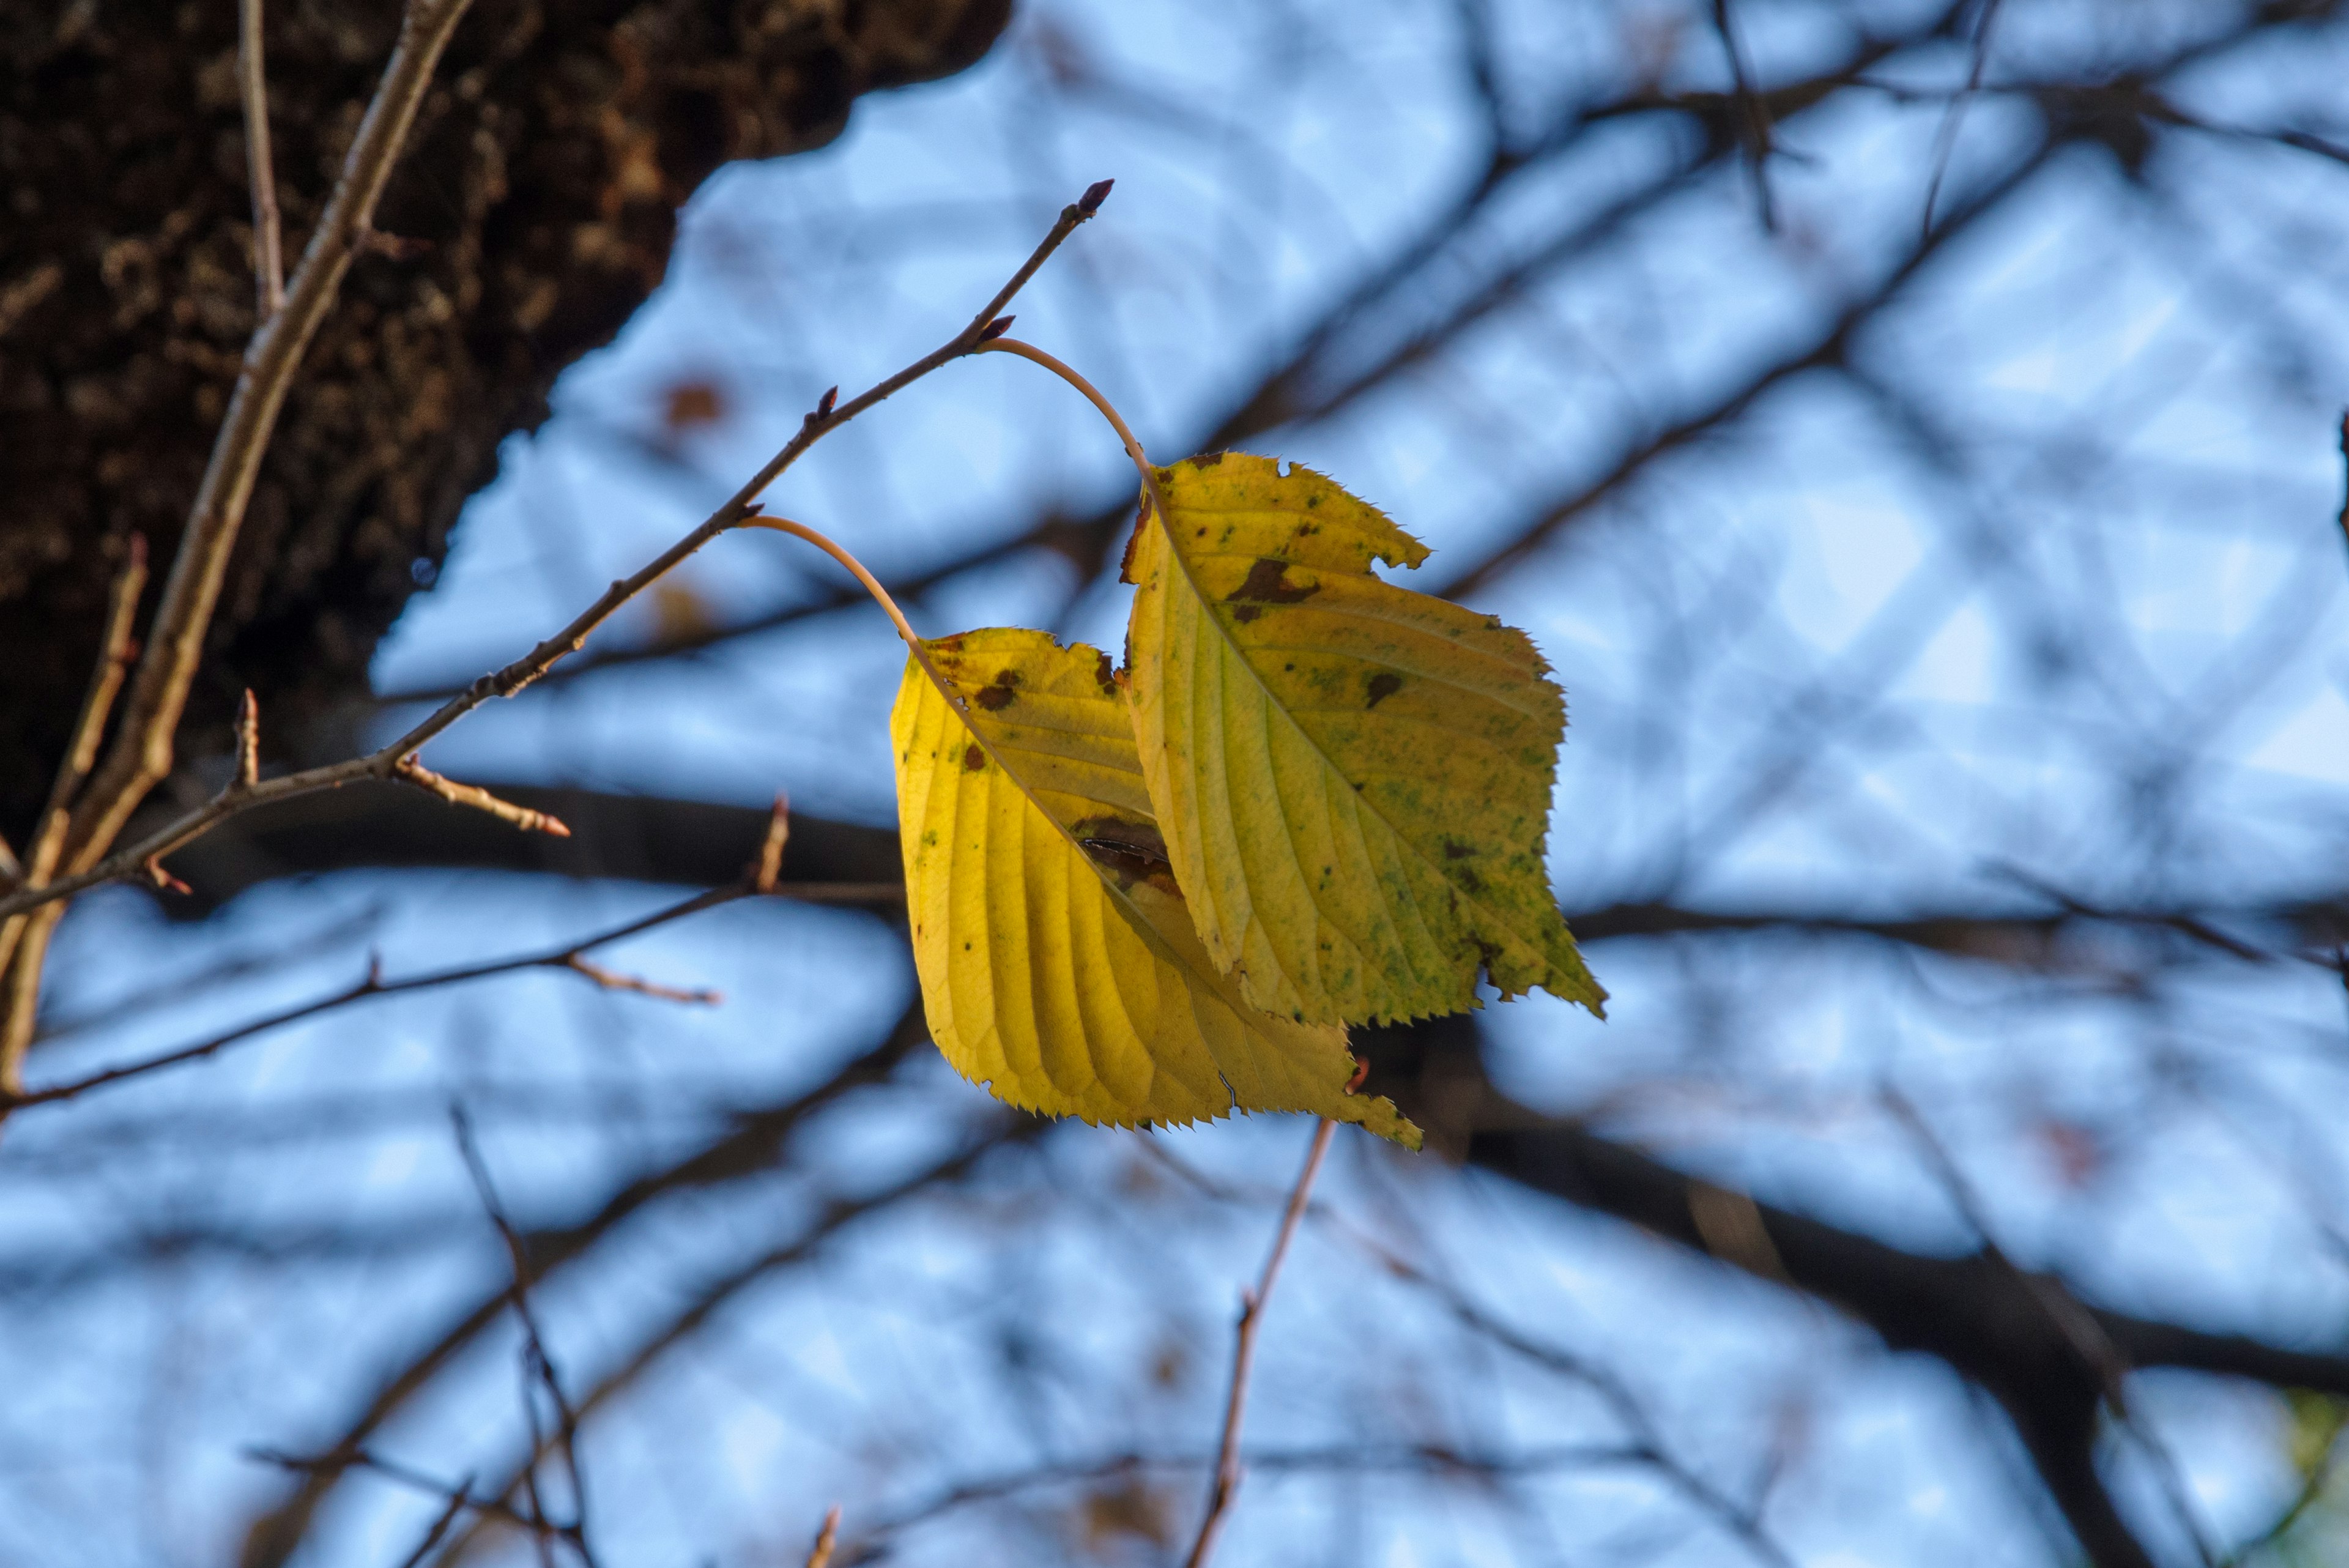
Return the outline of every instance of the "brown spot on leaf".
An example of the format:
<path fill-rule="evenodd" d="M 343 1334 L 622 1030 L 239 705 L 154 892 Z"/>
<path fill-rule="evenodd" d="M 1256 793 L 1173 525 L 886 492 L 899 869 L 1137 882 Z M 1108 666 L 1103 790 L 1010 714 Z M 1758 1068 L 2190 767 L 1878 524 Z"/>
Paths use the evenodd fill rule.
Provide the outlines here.
<path fill-rule="evenodd" d="M 1242 584 L 1226 596 L 1226 602 L 1252 601 L 1257 603 L 1287 605 L 1299 602 L 1319 591 L 1319 583 L 1301 586 L 1290 584 L 1285 576 L 1290 563 L 1274 557 L 1259 557 L 1253 565 Z"/>
<path fill-rule="evenodd" d="M 1373 709 L 1383 700 L 1400 691 L 1403 682 L 1401 677 L 1390 671 L 1372 675 L 1368 683 L 1368 699 L 1365 710 Z"/>
<path fill-rule="evenodd" d="M 1243 624 L 1251 622 L 1259 617 L 1262 612 L 1260 607 L 1249 605 L 1243 605 L 1234 610 L 1234 619 Z"/>
<path fill-rule="evenodd" d="M 975 700 L 980 707 L 989 711 L 999 711 L 1015 701 L 1015 689 L 1019 683 L 1018 672 L 1009 670 L 998 671 L 994 681 L 975 693 Z"/>
<path fill-rule="evenodd" d="M 968 747 L 963 758 L 963 765 L 966 770 L 976 773 L 983 771 L 986 765 L 986 753 L 979 744 L 974 743 Z"/>
<path fill-rule="evenodd" d="M 1445 840 L 1443 846 L 1444 853 L 1446 858 L 1454 860 L 1466 858 L 1474 853 L 1473 847 L 1455 841 Z"/>
<path fill-rule="evenodd" d="M 1202 470 L 1220 464 L 1227 454 L 1224 452 L 1219 451 L 1215 452 L 1196 455 L 1188 460 L 1193 468 Z"/>
<path fill-rule="evenodd" d="M 1129 535 L 1120 562 L 1119 581 L 1127 584 L 1139 584 L 1133 574 L 1134 557 L 1142 530 L 1147 521 L 1147 501 L 1146 496 L 1134 528 Z"/>

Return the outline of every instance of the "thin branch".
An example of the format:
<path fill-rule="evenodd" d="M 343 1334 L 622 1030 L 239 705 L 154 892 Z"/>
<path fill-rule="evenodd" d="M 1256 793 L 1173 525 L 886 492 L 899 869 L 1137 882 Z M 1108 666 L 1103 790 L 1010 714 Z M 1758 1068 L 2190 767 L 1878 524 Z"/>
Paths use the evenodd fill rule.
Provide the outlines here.
<path fill-rule="evenodd" d="M 570 837 L 570 830 L 557 816 L 510 803 L 480 787 L 457 783 L 428 768 L 409 755 L 394 763 L 389 776 L 420 788 L 453 805 L 471 807 L 507 822 L 523 831 L 543 833 L 556 837 Z"/>
<path fill-rule="evenodd" d="M 783 1164 L 800 1133 L 821 1114 L 864 1091 L 887 1084 L 908 1055 L 929 1042 L 918 998 L 874 1044 L 833 1071 L 823 1082 L 779 1103 L 738 1113 L 713 1139 L 624 1183 L 576 1221 L 532 1232 L 526 1239 L 538 1280 L 580 1260 L 629 1220 L 665 1198 L 710 1189 Z M 388 1370 L 336 1444 L 336 1451 L 357 1449 L 428 1389 L 437 1375 L 455 1363 L 504 1310 L 503 1293 L 458 1306 L 445 1330 L 398 1368 Z M 257 1560 L 280 1563 L 304 1533 L 336 1477 L 314 1471 L 311 1480 L 294 1496 L 267 1510 L 254 1524 L 251 1538 L 269 1543 Z M 867 1210 L 828 1209 L 816 1232 L 804 1239 L 808 1248 Z M 597 1398 L 592 1394 L 581 1403 L 592 1409 Z"/>
<path fill-rule="evenodd" d="M 842 1507 L 835 1503 L 828 1511 L 806 1559 L 805 1568 L 827 1568 L 832 1560 L 842 1514 Z"/>
<path fill-rule="evenodd" d="M 234 788 L 250 789 L 259 782 L 259 721 L 257 699 L 250 687 L 244 690 L 234 728 L 235 744 Z"/>
<path fill-rule="evenodd" d="M 937 1185 L 962 1180 L 991 1152 L 1009 1144 L 1037 1138 L 1055 1124 L 1040 1116 L 990 1115 L 960 1150 L 881 1189 L 855 1198 L 834 1197 L 822 1204 L 818 1215 L 801 1234 L 697 1286 L 691 1303 L 643 1340 L 576 1402 L 583 1414 L 594 1412 L 621 1394 L 672 1348 L 704 1328 L 727 1302 L 779 1271 L 805 1263 L 833 1236 L 862 1219 L 917 1197 Z M 525 1484 L 527 1469 L 519 1468 L 500 1488 L 502 1498 Z M 465 1543 L 460 1542 L 453 1551 L 461 1556 Z"/>
<path fill-rule="evenodd" d="M 1187 1558 L 1186 1568 L 1201 1568 L 1208 1560 L 1235 1500 L 1243 1476 L 1239 1451 L 1249 1380 L 1264 1312 L 1292 1239 L 1309 1202 L 1312 1186 L 1328 1151 L 1337 1124 L 1326 1116 L 1318 1122 L 1305 1163 L 1290 1194 L 1259 1281 L 1245 1296 L 1236 1335 L 1236 1351 L 1218 1457 L 1206 1514 Z"/>
<path fill-rule="evenodd" d="M 719 1000 L 716 992 L 683 991 L 614 973 L 585 961 L 583 956 L 595 949 L 747 897 L 761 896 L 752 874 L 732 886 L 709 890 L 651 915 L 554 950 L 431 972 L 396 981 L 385 981 L 373 962 L 366 978 L 343 990 L 240 1026 L 209 1039 L 144 1060 L 39 1090 L 12 1092 L 0 1090 L 0 1113 L 74 1098 L 89 1091 L 213 1055 L 226 1047 L 282 1026 L 322 1014 L 368 998 L 421 991 L 534 969 L 556 969 L 582 974 L 607 989 L 624 990 L 666 1000 L 709 1003 Z"/>
<path fill-rule="evenodd" d="M 98 657 L 67 753 L 59 765 L 19 876 L 27 887 L 39 887 L 48 881 L 64 849 L 73 805 L 95 762 L 111 709 L 137 650 L 133 634 L 136 607 L 147 579 L 147 547 L 143 535 L 129 536 L 124 564 L 112 585 Z M 9 938 L 0 934 L 0 964 L 6 961 Z"/>
<path fill-rule="evenodd" d="M 1661 1429 L 1630 1387 L 1608 1368 L 1576 1353 L 1537 1339 L 1511 1326 L 1453 1282 L 1417 1265 L 1321 1199 L 1310 1202 L 1307 1217 L 1334 1231 L 1399 1282 L 1428 1293 L 1463 1326 L 1528 1362 L 1588 1387 L 1599 1398 L 1630 1437 L 1620 1457 L 1653 1469 L 1698 1510 L 1711 1516 L 1772 1568 L 1792 1568 L 1794 1559 L 1762 1526 L 1755 1509 L 1743 1505 L 1678 1459 L 1667 1448 Z M 1248 1195 L 1202 1172 L 1153 1137 L 1139 1139 L 1144 1152 L 1206 1195 L 1221 1202 L 1252 1201 Z"/>
<path fill-rule="evenodd" d="M 999 311 L 1066 238 L 1098 211 L 1112 183 L 1103 180 L 1063 210 L 1053 227 L 1010 279 L 965 327 L 944 345 L 844 403 L 829 390 L 783 448 L 710 516 L 629 577 L 616 581 L 571 623 L 502 670 L 483 675 L 398 739 L 368 755 L 294 774 L 220 797 L 169 824 L 141 842 L 100 860 L 86 853 L 75 874 L 39 889 L 26 888 L 0 898 L 0 919 L 140 871 L 149 860 L 189 844 L 225 818 L 262 804 L 319 792 L 366 778 L 408 778 L 458 804 L 475 806 L 539 830 L 568 834 L 560 825 L 462 785 L 452 784 L 412 762 L 419 749 L 491 699 L 514 696 L 584 643 L 591 633 L 628 600 L 720 535 L 754 521 L 759 495 L 819 439 L 934 370 L 978 350 L 1001 329 Z M 126 805 L 118 817 L 109 817 L 102 841 L 109 843 L 129 813 Z M 160 742 L 160 766 L 169 771 L 169 733 Z M 77 841 L 98 846 L 101 840 L 81 832 L 77 814 Z M 109 763 L 109 776 L 120 759 L 119 747 Z M 149 671 L 142 666 L 140 690 L 144 690 Z"/>
<path fill-rule="evenodd" d="M 1938 199 L 1954 153 L 1959 130 L 1969 102 L 1981 89 L 2002 0 L 1986 0 L 1977 26 L 1969 77 L 1963 89 L 1951 99 L 1937 134 L 1932 168 L 1924 201 L 1920 224 L 1920 241 L 1930 238 Z"/>
<path fill-rule="evenodd" d="M 776 892 L 790 831 L 788 795 L 778 791 L 771 809 L 768 827 L 749 876 L 753 890 L 762 895 Z"/>
<path fill-rule="evenodd" d="M 2349 468 L 2349 412 L 2344 412 L 2340 428 L 2340 447 L 2344 462 L 2344 468 Z M 2345 490 L 2344 503 L 2338 517 L 2338 524 L 2344 536 L 2344 545 L 2349 545 L 2349 490 Z"/>
<path fill-rule="evenodd" d="M 523 1402 L 532 1428 L 533 1459 L 527 1478 L 533 1514 L 569 1544 L 587 1568 L 595 1568 L 595 1560 L 586 1534 L 588 1508 L 584 1477 L 575 1454 L 579 1413 L 564 1390 L 527 1292 L 531 1275 L 526 1247 L 504 1210 L 462 1105 L 451 1105 L 450 1115 L 459 1150 L 486 1214 L 504 1244 L 512 1271 L 508 1298 L 524 1332 Z M 557 1428 L 551 1448 L 562 1458 L 572 1492 L 573 1510 L 570 1523 L 556 1525 L 547 1519 L 536 1483 L 536 1455 L 543 1446 L 538 1428 L 533 1385 L 543 1387 L 556 1412 Z"/>
<path fill-rule="evenodd" d="M 1756 88 L 1730 14 L 1730 0 L 1712 0 L 1715 26 L 1730 64 L 1734 92 L 1744 120 L 1744 134 L 1763 228 L 1773 234 L 1778 230 L 1775 203 L 1767 175 L 1766 161 L 1771 151 L 1772 126 L 1768 109 Z"/>
<path fill-rule="evenodd" d="M 378 1474 L 407 1487 L 447 1500 L 452 1516 L 466 1511 L 494 1519 L 541 1538 L 554 1527 L 531 1518 L 497 1498 L 473 1492 L 471 1479 L 453 1486 L 398 1461 L 386 1459 L 361 1448 L 347 1448 L 316 1456 L 299 1456 L 264 1447 L 246 1450 L 252 1459 L 302 1475 L 336 1475 L 355 1469 Z"/>
<path fill-rule="evenodd" d="M 280 215 L 275 192 L 268 118 L 264 49 L 263 0 L 240 0 L 239 67 L 254 213 L 254 254 L 260 320 L 264 323 L 275 317 L 285 305 Z"/>
<path fill-rule="evenodd" d="M 1879 1099 L 1908 1132 L 1978 1241 L 1982 1259 L 2009 1273 L 2023 1296 L 2036 1304 L 2082 1363 L 2097 1370 L 2105 1404 L 2146 1450 L 2165 1495 L 2205 1568 L 2217 1568 L 2216 1554 L 2192 1509 L 2173 1454 L 2136 1417 L 2126 1395 L 2127 1363 L 2091 1312 L 2054 1281 L 2021 1269 L 1999 1242 L 1972 1185 L 1923 1114 L 1898 1088 L 1887 1082 L 1879 1090 Z M 2083 1544 L 2099 1562 L 2124 1561 L 2137 1543 L 2102 1521 L 2116 1521 L 2119 1513 L 2096 1475 L 2090 1449 L 2096 1436 L 2093 1423 L 2084 1423 L 2073 1439 L 2078 1449 L 2067 1472 L 2079 1478 L 2080 1496 L 2064 1495 L 2057 1499 Z M 2049 1435 L 2025 1433 L 2043 1469 L 2049 1469 Z"/>
<path fill-rule="evenodd" d="M 409 0 L 398 42 L 280 310 L 257 327 L 191 512 L 129 699 L 122 729 L 75 813 L 67 864 L 77 876 L 102 858 L 140 802 L 171 769 L 175 732 L 199 664 L 232 553 L 280 411 L 310 342 L 334 305 L 360 237 L 367 232 L 445 47 L 471 0 Z M 248 72 L 258 70 L 258 36 Z"/>
<path fill-rule="evenodd" d="M 567 961 L 566 967 L 590 980 L 605 990 L 626 992 L 662 1000 L 689 1004 L 718 1005 L 723 1002 L 723 993 L 712 988 L 685 988 L 671 986 L 612 971 L 574 954 Z"/>
<path fill-rule="evenodd" d="M 145 536 L 134 534 L 129 536 L 125 560 L 113 583 L 97 663 L 65 757 L 61 761 L 26 859 L 16 872 L 23 888 L 36 890 L 47 885 L 65 849 L 74 804 L 95 763 L 107 722 L 135 653 L 134 616 L 148 576 Z M 56 913 L 0 918 L 0 1095 L 20 1086 L 22 1061 L 35 1031 L 41 975 Z"/>
<path fill-rule="evenodd" d="M 420 1568 L 461 1513 L 471 1503 L 469 1493 L 474 1478 L 468 1476 L 450 1491 L 445 1507 L 419 1545 L 403 1562 L 402 1568 Z"/>

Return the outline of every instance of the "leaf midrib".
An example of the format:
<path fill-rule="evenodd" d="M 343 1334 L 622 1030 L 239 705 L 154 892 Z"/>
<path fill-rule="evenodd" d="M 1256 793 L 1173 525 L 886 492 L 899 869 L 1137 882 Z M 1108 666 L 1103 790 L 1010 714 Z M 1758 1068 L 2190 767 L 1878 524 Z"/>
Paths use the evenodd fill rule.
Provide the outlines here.
<path fill-rule="evenodd" d="M 1162 493 L 1154 494 L 1152 510 L 1168 550 L 1206 618 L 1213 625 L 1226 649 L 1264 696 L 1268 709 L 1276 710 L 1340 783 L 1347 783 L 1346 776 L 1319 742 L 1299 723 L 1256 670 L 1244 648 L 1202 589 L 1173 527 L 1169 511 Z M 1440 882 L 1494 918 L 1496 922 L 1543 960 L 1546 969 L 1550 962 L 1545 943 L 1526 933 L 1516 922 L 1470 889 L 1464 888 L 1446 873 L 1442 865 L 1425 852 L 1412 836 L 1405 834 L 1366 792 L 1354 792 L 1360 806 L 1381 823 L 1397 842 L 1407 847 L 1415 857 L 1433 871 Z M 1299 879 L 1308 898 L 1319 910 L 1319 899 L 1314 896 L 1310 879 L 1303 877 L 1301 862 L 1299 864 Z M 1242 552 L 1215 551 L 1206 553 L 1229 558 L 1242 558 Z M 1545 820 L 1541 860 L 1547 864 L 1547 824 Z M 1397 585 L 1385 585 L 1408 593 Z M 1158 491 L 1154 480 L 1152 490 Z"/>

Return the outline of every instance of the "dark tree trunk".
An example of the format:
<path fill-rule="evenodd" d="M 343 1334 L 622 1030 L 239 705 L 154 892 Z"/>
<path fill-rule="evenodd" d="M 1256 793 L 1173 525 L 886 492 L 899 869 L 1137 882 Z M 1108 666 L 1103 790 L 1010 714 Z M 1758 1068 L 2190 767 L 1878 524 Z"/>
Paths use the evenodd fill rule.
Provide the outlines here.
<path fill-rule="evenodd" d="M 378 220 L 392 243 L 359 258 L 287 404 L 241 538 L 182 739 L 182 756 L 222 752 L 234 696 L 248 684 L 263 697 L 266 734 L 293 742 L 361 691 L 373 647 L 419 584 L 435 576 L 460 506 L 492 476 L 502 438 L 540 421 L 555 373 L 612 337 L 664 275 L 680 202 L 724 161 L 810 149 L 838 134 L 858 93 L 941 76 L 977 60 L 1007 22 L 1010 0 L 479 0 L 459 30 Z M 90 0 L 0 0 L 0 832 L 19 842 L 59 754 L 93 659 L 107 583 L 133 532 L 168 564 L 255 317 L 251 210 L 237 84 L 234 0 L 129 5 Z M 268 0 L 267 59 L 275 164 L 290 272 L 389 51 L 400 8 L 396 0 Z"/>

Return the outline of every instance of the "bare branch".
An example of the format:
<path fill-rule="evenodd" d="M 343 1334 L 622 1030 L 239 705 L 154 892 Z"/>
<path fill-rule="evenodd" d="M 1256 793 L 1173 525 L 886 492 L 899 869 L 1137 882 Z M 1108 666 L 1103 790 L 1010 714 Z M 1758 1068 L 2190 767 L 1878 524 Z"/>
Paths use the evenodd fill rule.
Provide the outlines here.
<path fill-rule="evenodd" d="M 263 0 L 240 0 L 239 69 L 254 213 L 254 256 L 260 318 L 264 324 L 275 317 L 285 305 L 280 215 L 275 192 L 267 109 L 264 41 Z"/>
<path fill-rule="evenodd" d="M 1964 112 L 1971 98 L 1980 91 L 1991 48 L 2001 0 L 1984 0 L 1975 36 L 1968 79 L 1962 90 L 1952 98 L 1937 134 L 1932 167 L 1924 200 L 1920 225 L 1920 239 L 1930 238 L 1933 228 L 1933 216 L 1940 191 L 1952 159 Z"/>
<path fill-rule="evenodd" d="M 22 888 L 36 891 L 47 885 L 65 849 L 75 801 L 95 763 L 107 722 L 135 652 L 133 634 L 136 609 L 148 576 L 145 536 L 134 534 L 129 536 L 124 564 L 112 585 L 98 656 L 67 751 L 58 769 L 25 863 L 15 869 Z M 20 1085 L 22 1062 L 35 1030 L 42 971 L 57 913 L 0 918 L 0 1096 Z"/>
<path fill-rule="evenodd" d="M 86 846 L 74 875 L 40 888 L 26 888 L 0 898 L 0 918 L 12 916 L 121 877 L 193 840 L 226 817 L 264 803 L 330 789 L 363 778 L 408 778 L 453 803 L 481 808 L 527 829 L 568 835 L 560 823 L 432 774 L 412 761 L 420 748 L 483 702 L 522 691 L 570 652 L 624 604 L 717 536 L 752 519 L 760 494 L 819 439 L 924 376 L 983 347 L 1001 308 L 1077 227 L 1094 214 L 1110 186 L 1104 180 L 1071 204 L 1014 275 L 953 339 L 843 404 L 830 391 L 782 449 L 706 520 L 629 577 L 618 580 L 567 626 L 501 670 L 483 675 L 402 736 L 373 753 L 282 777 L 212 801 L 127 849 L 99 861 L 97 854 L 128 819 L 129 810 L 155 781 L 140 774 L 135 789 L 97 831 L 82 833 L 78 812 L 76 842 Z M 171 761 L 168 726 L 157 748 L 143 753 L 163 774 Z M 119 746 L 95 789 L 107 783 L 122 757 Z M 185 683 L 170 703 L 169 722 L 175 724 Z M 133 707 L 149 682 L 143 665 Z M 172 578 L 176 588 L 187 556 Z"/>
<path fill-rule="evenodd" d="M 558 837 L 568 837 L 571 830 L 557 817 L 507 802 L 480 787 L 456 783 L 419 763 L 410 755 L 394 765 L 390 775 L 402 782 L 411 784 L 452 804 L 472 807 L 512 825 L 523 831 L 544 833 Z"/>
<path fill-rule="evenodd" d="M 1312 1186 L 1329 1148 L 1337 1123 L 1324 1116 L 1317 1125 L 1305 1163 L 1290 1194 L 1259 1280 L 1254 1289 L 1245 1293 L 1237 1332 L 1235 1356 L 1218 1458 L 1206 1514 L 1186 1560 L 1186 1568 L 1201 1568 L 1209 1559 L 1242 1480 L 1239 1449 L 1249 1380 L 1263 1314 L 1291 1241 L 1309 1202 Z"/>
<path fill-rule="evenodd" d="M 471 0 L 409 0 L 397 45 L 280 310 L 263 323 L 254 335 L 152 625 L 116 742 L 76 809 L 67 864 L 78 874 L 102 858 L 139 803 L 171 769 L 174 733 L 199 664 L 227 566 L 276 421 L 307 346 L 336 301 L 359 237 L 365 234 L 427 91 L 440 54 Z M 247 76 L 260 68 L 257 34 Z"/>
<path fill-rule="evenodd" d="M 311 1018 L 368 998 L 438 988 L 533 969 L 556 969 L 582 974 L 607 989 L 628 991 L 664 1000 L 710 1003 L 721 999 L 713 992 L 679 990 L 614 973 L 585 961 L 583 955 L 595 949 L 759 892 L 747 882 L 704 892 L 658 912 L 556 950 L 432 972 L 396 981 L 383 981 L 378 965 L 371 963 L 368 974 L 352 986 L 163 1054 L 36 1091 L 0 1091 L 0 1113 L 74 1098 L 89 1091 L 213 1055 L 226 1047 L 282 1026 Z"/>
<path fill-rule="evenodd" d="M 1766 164 L 1772 151 L 1772 126 L 1768 109 L 1756 88 L 1731 16 L 1730 0 L 1713 0 L 1713 14 L 1716 28 L 1730 65 L 1733 86 L 1744 122 L 1742 134 L 1754 186 L 1761 222 L 1765 232 L 1776 233 L 1777 222 Z"/>
<path fill-rule="evenodd" d="M 469 1475 L 450 1491 L 448 1502 L 423 1539 L 403 1563 L 402 1568 L 420 1568 L 461 1513 L 471 1505 L 470 1491 L 473 1478 Z"/>
<path fill-rule="evenodd" d="M 505 1246 L 512 1272 L 508 1296 L 524 1334 L 523 1400 L 532 1430 L 533 1459 L 526 1477 L 533 1517 L 553 1529 L 590 1568 L 596 1563 L 585 1532 L 588 1510 L 584 1477 L 575 1454 L 579 1413 L 564 1390 L 528 1295 L 530 1270 L 525 1245 L 503 1210 L 461 1104 L 450 1106 L 450 1120 L 460 1155 L 486 1213 Z M 537 1487 L 535 1456 L 545 1444 L 540 1436 L 532 1386 L 543 1386 L 556 1412 L 557 1426 L 551 1447 L 562 1459 L 572 1489 L 573 1511 L 569 1524 L 554 1525 L 548 1519 Z"/>

